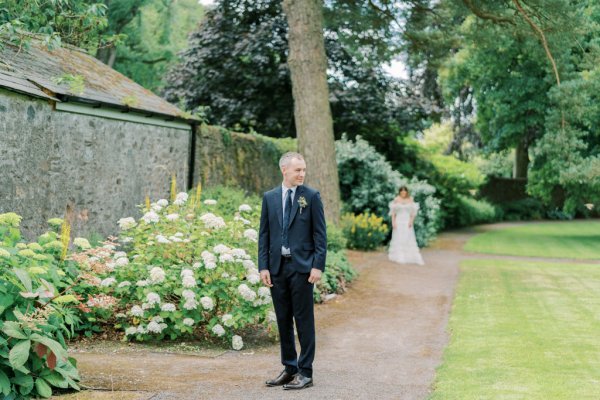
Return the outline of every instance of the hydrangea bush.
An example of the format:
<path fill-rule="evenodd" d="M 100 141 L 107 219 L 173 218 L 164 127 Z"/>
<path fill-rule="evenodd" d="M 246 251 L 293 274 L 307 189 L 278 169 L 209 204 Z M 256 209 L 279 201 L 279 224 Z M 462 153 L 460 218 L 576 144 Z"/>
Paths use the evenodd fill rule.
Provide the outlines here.
<path fill-rule="evenodd" d="M 112 308 L 116 326 L 124 331 L 127 338 L 140 341 L 170 339 L 201 333 L 228 340 L 233 348 L 240 350 L 244 341 L 238 333 L 251 326 L 267 324 L 275 319 L 271 307 L 270 290 L 261 284 L 256 261 L 258 235 L 256 229 L 260 209 L 256 203 L 239 205 L 235 213 L 222 215 L 218 210 L 218 202 L 214 199 L 200 200 L 200 191 L 190 197 L 187 193 L 178 193 L 172 201 L 163 199 L 144 205 L 142 218 L 125 217 L 119 220 L 121 232 L 117 241 L 123 249 L 117 249 L 108 243 L 100 253 L 91 249 L 80 253 L 76 256 L 82 267 L 96 275 L 96 279 L 87 281 L 85 285 L 95 286 L 102 297 L 97 297 L 99 304 L 87 304 L 92 308 Z"/>
<path fill-rule="evenodd" d="M 76 275 L 66 272 L 62 267 L 65 246 L 56 232 L 52 231 L 40 236 L 37 241 L 29 243 L 22 241 L 19 226 L 21 217 L 14 213 L 0 214 L 0 394 L 3 399 L 25 399 L 41 397 L 50 397 L 54 388 L 78 388 L 79 377 L 74 359 L 68 357 L 66 349 L 65 336 L 69 336 L 75 322 L 68 307 L 79 302 L 70 289 Z M 57 228 L 61 226 L 62 220 L 50 220 Z"/>
<path fill-rule="evenodd" d="M 411 196 L 421 206 L 414 223 L 418 245 L 422 247 L 427 245 L 435 236 L 440 227 L 440 201 L 435 197 L 436 189 L 425 181 L 420 181 L 415 178 L 411 180 L 403 176 L 392 168 L 383 155 L 379 154 L 370 144 L 358 136 L 354 142 L 344 137 L 336 142 L 336 158 L 338 166 L 341 194 L 347 212 L 358 214 L 369 212 L 384 218 L 390 226 L 391 220 L 388 214 L 389 210 L 389 203 L 397 194 L 399 187 L 406 185 L 409 189 Z"/>

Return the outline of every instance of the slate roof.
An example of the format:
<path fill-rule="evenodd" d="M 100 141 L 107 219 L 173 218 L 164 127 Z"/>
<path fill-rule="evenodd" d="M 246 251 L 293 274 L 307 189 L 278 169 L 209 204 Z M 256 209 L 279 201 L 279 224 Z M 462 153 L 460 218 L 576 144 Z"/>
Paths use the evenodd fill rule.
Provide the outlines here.
<path fill-rule="evenodd" d="M 61 101 L 73 100 L 96 105 L 106 105 L 141 112 L 161 115 L 189 120 L 178 108 L 81 50 L 70 46 L 64 46 L 51 51 L 42 43 L 32 40 L 28 49 L 18 47 L 5 42 L 0 52 L 0 87 L 42 98 Z M 56 84 L 55 80 L 67 74 L 83 76 L 85 90 L 81 93 L 71 93 L 68 83 Z"/>

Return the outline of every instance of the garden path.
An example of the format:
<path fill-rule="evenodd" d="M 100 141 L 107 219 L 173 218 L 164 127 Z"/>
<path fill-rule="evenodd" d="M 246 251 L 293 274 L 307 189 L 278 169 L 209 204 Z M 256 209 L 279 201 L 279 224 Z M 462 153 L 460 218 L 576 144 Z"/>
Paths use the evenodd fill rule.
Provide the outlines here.
<path fill-rule="evenodd" d="M 426 266 L 401 266 L 388 261 L 385 253 L 348 252 L 351 262 L 360 271 L 360 277 L 345 294 L 316 307 L 317 353 L 315 364 L 315 387 L 298 392 L 283 392 L 281 388 L 266 388 L 262 382 L 280 372 L 278 345 L 212 354 L 189 355 L 156 353 L 148 351 L 137 352 L 105 351 L 79 351 L 75 354 L 82 377 L 82 385 L 97 389 L 56 398 L 61 400 L 118 399 L 170 400 L 175 399 L 403 399 L 425 399 L 430 392 L 436 367 L 441 363 L 441 356 L 448 339 L 446 328 L 464 243 L 475 231 L 444 232 L 433 245 L 423 251 Z"/>

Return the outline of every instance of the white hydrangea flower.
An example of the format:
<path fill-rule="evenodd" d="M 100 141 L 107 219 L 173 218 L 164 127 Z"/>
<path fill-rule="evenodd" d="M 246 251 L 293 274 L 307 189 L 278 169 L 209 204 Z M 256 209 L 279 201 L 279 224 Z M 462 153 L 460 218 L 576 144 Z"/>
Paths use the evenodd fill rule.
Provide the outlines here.
<path fill-rule="evenodd" d="M 216 260 L 216 256 L 212 253 L 208 251 L 204 250 L 201 254 L 202 259 L 206 262 L 215 262 Z M 227 248 L 226 252 L 230 249 L 223 245 L 218 245 L 214 247 L 219 249 L 220 250 L 223 248 L 218 246 L 223 246 Z"/>
<path fill-rule="evenodd" d="M 225 326 L 230 327 L 234 324 L 233 316 L 230 314 L 224 314 L 221 318 L 222 321 Z"/>
<path fill-rule="evenodd" d="M 167 199 L 159 199 L 156 203 L 157 205 L 161 207 L 165 207 L 169 204 Z"/>
<path fill-rule="evenodd" d="M 174 221 L 178 219 L 179 218 L 179 214 L 175 213 L 170 214 L 166 215 L 166 219 L 170 221 Z"/>
<path fill-rule="evenodd" d="M 238 286 L 238 291 L 242 297 L 243 298 L 248 301 L 252 301 L 256 299 L 257 295 L 256 293 L 245 284 L 242 284 Z"/>
<path fill-rule="evenodd" d="M 192 241 L 188 238 L 186 238 L 182 240 L 184 244 L 185 243 L 189 243 Z"/>
<path fill-rule="evenodd" d="M 167 312 L 172 312 L 176 311 L 176 307 L 174 304 L 170 303 L 165 303 L 161 306 L 161 310 Z"/>
<path fill-rule="evenodd" d="M 216 205 L 217 203 L 217 201 L 212 199 L 208 199 L 203 202 L 206 205 Z"/>
<path fill-rule="evenodd" d="M 270 310 L 267 315 L 267 320 L 271 322 L 275 322 L 276 320 L 276 314 L 272 311 Z"/>
<path fill-rule="evenodd" d="M 215 334 L 220 337 L 221 335 L 222 337 L 225 333 L 225 331 L 224 329 L 220 324 L 216 324 L 214 327 L 213 325 L 212 332 Z"/>
<path fill-rule="evenodd" d="M 270 297 L 271 295 L 270 289 L 264 286 L 261 286 L 258 290 L 258 295 L 263 298 Z"/>
<path fill-rule="evenodd" d="M 100 285 L 104 287 L 108 287 L 116 283 L 116 279 L 114 277 L 110 277 L 108 278 L 104 278 L 106 279 L 102 280 Z"/>
<path fill-rule="evenodd" d="M 177 232 L 172 236 L 178 237 L 182 237 L 185 235 L 181 232 Z"/>
<path fill-rule="evenodd" d="M 238 207 L 239 212 L 250 212 L 252 211 L 252 207 L 250 205 L 246 204 L 243 204 Z"/>
<path fill-rule="evenodd" d="M 193 298 L 188 298 L 184 304 L 183 308 L 187 310 L 196 310 L 199 303 Z"/>
<path fill-rule="evenodd" d="M 256 267 L 253 261 L 251 260 L 243 260 L 243 263 L 242 263 L 245 269 L 252 269 Z"/>
<path fill-rule="evenodd" d="M 166 244 L 168 244 L 172 242 L 164 236 L 162 235 L 156 235 L 156 239 L 157 243 Z"/>
<path fill-rule="evenodd" d="M 88 240 L 87 239 L 78 237 L 73 240 L 73 244 L 83 250 L 91 248 L 91 246 Z"/>
<path fill-rule="evenodd" d="M 195 299 L 195 292 L 187 289 L 182 291 L 182 297 L 188 300 L 191 299 Z"/>
<path fill-rule="evenodd" d="M 213 247 L 213 252 L 219 254 L 229 253 L 231 250 L 229 247 L 223 244 L 219 244 Z"/>
<path fill-rule="evenodd" d="M 177 205 L 183 205 L 188 199 L 188 194 L 184 192 L 181 192 L 176 195 L 176 199 L 174 200 L 174 204 Z"/>
<path fill-rule="evenodd" d="M 143 221 L 148 224 L 151 223 L 155 223 L 159 222 L 159 217 L 157 213 L 153 211 L 150 211 L 145 214 L 144 215 L 142 218 Z"/>
<path fill-rule="evenodd" d="M 106 244 L 102 246 L 104 248 L 110 250 L 114 250 L 115 248 L 115 246 L 110 244 Z M 102 256 L 105 257 L 105 255 Z M 104 252 L 103 254 L 105 254 Z"/>
<path fill-rule="evenodd" d="M 182 286 L 188 288 L 195 287 L 196 285 L 196 281 L 194 277 L 192 276 L 187 276 L 187 275 L 183 277 L 182 282 Z"/>
<path fill-rule="evenodd" d="M 192 268 L 195 269 L 199 269 L 201 267 L 201 263 L 199 262 L 195 262 L 194 264 L 193 262 Z"/>
<path fill-rule="evenodd" d="M 232 339 L 232 346 L 234 350 L 238 351 L 242 349 L 244 345 L 243 342 L 242 337 L 238 335 L 234 335 Z"/>
<path fill-rule="evenodd" d="M 216 268 L 217 266 L 218 265 L 214 262 L 209 262 L 205 264 L 205 268 L 211 270 Z"/>
<path fill-rule="evenodd" d="M 129 261 L 127 257 L 122 257 L 117 259 L 116 258 L 115 265 L 119 267 L 125 266 L 129 264 Z"/>
<path fill-rule="evenodd" d="M 183 324 L 187 326 L 193 326 L 195 322 L 194 321 L 192 318 L 186 318 L 183 320 Z"/>
<path fill-rule="evenodd" d="M 179 238 L 175 236 L 170 236 L 169 239 L 170 240 L 173 242 L 177 243 L 182 242 L 182 239 Z"/>
<path fill-rule="evenodd" d="M 140 334 L 146 334 L 147 332 L 146 328 L 142 325 L 139 325 L 137 329 L 137 333 Z"/>
<path fill-rule="evenodd" d="M 154 292 L 151 292 L 147 294 L 146 298 L 149 304 L 152 305 L 156 304 L 160 304 L 161 300 L 159 295 L 158 294 Z"/>
<path fill-rule="evenodd" d="M 247 254 L 245 250 L 243 249 L 237 248 L 235 248 L 231 250 L 231 255 L 238 258 L 244 258 Z"/>
<path fill-rule="evenodd" d="M 133 239 L 134 238 L 126 236 L 128 237 L 122 237 L 120 240 L 120 242 L 125 244 L 129 243 L 133 241 Z"/>
<path fill-rule="evenodd" d="M 223 254 L 219 257 L 219 261 L 222 263 L 229 262 L 233 262 L 235 261 L 234 257 L 230 254 Z"/>
<path fill-rule="evenodd" d="M 149 309 L 153 307 L 154 306 L 148 303 L 142 303 L 141 307 L 144 311 L 145 310 Z"/>
<path fill-rule="evenodd" d="M 260 276 L 261 275 L 252 273 L 248 275 L 247 276 L 246 278 L 250 284 L 256 284 L 260 282 Z"/>
<path fill-rule="evenodd" d="M 258 234 L 256 230 L 249 228 L 251 229 L 247 229 L 243 232 L 243 236 L 248 239 L 252 241 L 257 242 L 258 238 Z"/>
<path fill-rule="evenodd" d="M 127 253 L 123 251 L 118 251 L 113 254 L 113 257 L 115 260 L 119 258 L 126 257 L 127 257 Z"/>
<path fill-rule="evenodd" d="M 125 217 L 127 218 L 122 218 L 118 220 L 118 224 L 121 230 L 127 230 L 132 228 L 136 226 L 137 224 L 134 218 L 130 217 Z"/>
<path fill-rule="evenodd" d="M 149 285 L 149 282 L 146 280 L 139 280 L 136 282 L 136 286 L 140 287 L 144 287 Z"/>
<path fill-rule="evenodd" d="M 222 278 L 226 278 L 225 279 L 230 277 L 230 276 L 227 272 L 223 272 L 221 275 Z"/>
<path fill-rule="evenodd" d="M 153 283 L 160 283 L 164 281 L 165 279 L 165 272 L 162 268 L 158 267 L 154 267 L 150 272 L 150 277 Z"/>
<path fill-rule="evenodd" d="M 140 306 L 136 305 L 134 305 L 131 309 L 130 311 L 131 315 L 138 317 L 139 317 L 143 316 L 144 312 L 144 311 Z"/>
<path fill-rule="evenodd" d="M 161 333 L 163 329 L 162 325 L 157 322 L 153 321 L 152 321 L 148 324 L 147 329 L 149 333 L 155 333 L 159 334 Z"/>
<path fill-rule="evenodd" d="M 223 218 L 215 215 L 211 213 L 205 213 L 199 218 L 204 224 L 206 228 L 211 229 L 220 229 L 226 227 L 226 224 Z"/>
<path fill-rule="evenodd" d="M 159 323 L 163 322 L 163 318 L 160 316 L 155 316 L 150 320 L 158 323 Z"/>
<path fill-rule="evenodd" d="M 106 267 L 108 271 L 112 272 L 113 270 L 114 272 L 115 264 L 114 262 L 109 262 L 105 264 Z"/>
<path fill-rule="evenodd" d="M 118 288 L 120 288 L 127 287 L 131 285 L 131 282 L 127 281 L 121 281 L 123 282 L 119 283 Z"/>
<path fill-rule="evenodd" d="M 208 311 L 212 310 L 214 308 L 214 304 L 213 299 L 207 296 L 205 296 L 200 299 L 200 303 L 201 303 L 203 308 Z"/>
<path fill-rule="evenodd" d="M 131 336 L 137 334 L 138 332 L 137 328 L 133 326 L 129 327 L 125 330 L 125 335 L 127 336 Z"/>
<path fill-rule="evenodd" d="M 193 271 L 189 269 L 183 269 L 180 274 L 181 277 L 189 276 L 193 277 L 194 275 Z"/>

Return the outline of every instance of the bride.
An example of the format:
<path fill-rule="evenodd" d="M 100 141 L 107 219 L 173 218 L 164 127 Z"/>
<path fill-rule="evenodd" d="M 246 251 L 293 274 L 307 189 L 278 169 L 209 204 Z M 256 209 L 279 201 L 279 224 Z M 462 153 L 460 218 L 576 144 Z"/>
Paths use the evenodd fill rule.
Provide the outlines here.
<path fill-rule="evenodd" d="M 399 190 L 398 195 L 389 205 L 393 228 L 388 257 L 392 261 L 403 264 L 411 263 L 423 265 L 424 263 L 417 245 L 413 224 L 414 220 L 420 206 L 412 200 L 409 194 L 407 187 L 403 186 Z"/>

